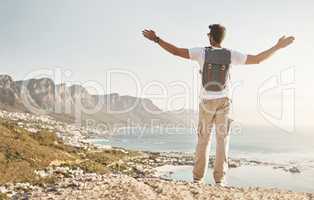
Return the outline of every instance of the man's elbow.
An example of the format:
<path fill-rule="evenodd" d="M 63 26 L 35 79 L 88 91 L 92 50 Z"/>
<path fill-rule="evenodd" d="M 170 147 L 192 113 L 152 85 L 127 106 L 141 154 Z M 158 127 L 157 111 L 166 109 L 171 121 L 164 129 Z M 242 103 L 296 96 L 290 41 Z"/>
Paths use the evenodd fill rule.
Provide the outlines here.
<path fill-rule="evenodd" d="M 187 59 L 191 58 L 189 56 L 188 50 L 186 49 L 178 49 L 174 51 L 173 50 L 173 55 L 183 58 Z"/>
<path fill-rule="evenodd" d="M 259 64 L 263 62 L 259 59 L 256 59 L 253 64 Z"/>

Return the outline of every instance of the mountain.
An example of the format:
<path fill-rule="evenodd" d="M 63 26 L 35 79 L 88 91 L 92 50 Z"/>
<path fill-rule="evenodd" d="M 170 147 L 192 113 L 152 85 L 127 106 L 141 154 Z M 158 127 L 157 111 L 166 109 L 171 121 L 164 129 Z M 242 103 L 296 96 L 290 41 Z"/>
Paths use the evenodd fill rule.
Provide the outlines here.
<path fill-rule="evenodd" d="M 20 101 L 18 88 L 16 84 L 10 76 L 6 75 L 0 75 L 0 108 L 12 111 L 26 111 L 26 110 L 21 101 Z"/>
<path fill-rule="evenodd" d="M 74 85 L 68 86 L 64 84 L 55 84 L 53 80 L 48 78 L 32 79 L 26 80 L 14 81 L 9 75 L 0 75 L 0 108 L 9 111 L 28 112 L 38 114 L 48 114 L 60 120 L 70 122 L 77 122 L 86 124 L 91 122 L 94 126 L 99 124 L 107 129 L 114 126 L 169 126 L 173 127 L 177 125 L 187 127 L 191 127 L 191 121 L 195 121 L 195 112 L 186 110 L 172 111 L 164 111 L 157 106 L 149 99 L 145 98 L 141 98 L 125 95 L 120 95 L 116 93 L 101 95 L 92 95 L 85 88 L 80 85 Z"/>

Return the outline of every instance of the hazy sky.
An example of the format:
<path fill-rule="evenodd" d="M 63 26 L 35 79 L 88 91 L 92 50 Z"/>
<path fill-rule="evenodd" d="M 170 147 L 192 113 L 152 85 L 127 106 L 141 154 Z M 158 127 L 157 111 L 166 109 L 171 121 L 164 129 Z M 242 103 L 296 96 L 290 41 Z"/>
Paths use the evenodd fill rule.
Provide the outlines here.
<path fill-rule="evenodd" d="M 163 1 L 154 1 L 136 0 L 132 1 L 110 0 L 0 0 L 0 59 L 1 73 L 6 73 L 17 79 L 22 79 L 41 69 L 53 70 L 56 66 L 63 72 L 67 70 L 71 72 L 71 76 L 66 76 L 66 81 L 77 82 L 95 81 L 102 85 L 106 85 L 106 71 L 113 69 L 126 70 L 136 75 L 142 90 L 136 93 L 134 81 L 123 75 L 117 76 L 112 79 L 113 88 L 105 93 L 113 92 L 141 96 L 148 96 L 144 91 L 157 92 L 149 84 L 159 82 L 167 92 L 165 99 L 158 100 L 153 98 L 154 102 L 164 109 L 168 109 L 167 102 L 170 97 L 183 90 L 172 84 L 180 82 L 190 87 L 187 95 L 189 100 L 185 105 L 179 100 L 173 102 L 170 109 L 183 107 L 196 109 L 197 105 L 194 92 L 200 84 L 193 84 L 193 80 L 197 75 L 197 63 L 175 57 L 163 51 L 154 44 L 144 39 L 141 34 L 142 29 L 147 28 L 154 29 L 162 38 L 179 46 L 188 48 L 208 45 L 208 40 L 206 34 L 208 25 L 212 23 L 221 23 L 226 26 L 228 31 L 224 46 L 246 53 L 256 53 L 272 46 L 280 36 L 293 34 L 297 39 L 294 45 L 280 52 L 272 59 L 258 66 L 235 66 L 232 70 L 232 80 L 237 83 L 241 83 L 234 92 L 234 114 L 240 122 L 262 124 L 266 122 L 257 107 L 258 88 L 262 87 L 265 80 L 277 75 L 289 67 L 295 67 L 295 80 L 292 86 L 295 90 L 296 121 L 299 126 L 311 125 L 314 112 L 313 77 L 314 71 L 313 60 L 314 56 L 313 37 L 314 2 L 309 0 L 245 1 L 185 1 L 181 0 Z M 280 117 L 282 108 L 280 99 L 281 91 L 280 87 L 271 91 L 262 101 L 263 107 L 272 114 Z"/>

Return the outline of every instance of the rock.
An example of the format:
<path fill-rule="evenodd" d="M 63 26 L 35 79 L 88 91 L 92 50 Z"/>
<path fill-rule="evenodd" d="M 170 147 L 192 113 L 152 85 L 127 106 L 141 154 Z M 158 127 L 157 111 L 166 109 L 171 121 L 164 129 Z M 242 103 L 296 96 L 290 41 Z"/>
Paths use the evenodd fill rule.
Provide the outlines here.
<path fill-rule="evenodd" d="M 8 191 L 6 187 L 2 186 L 0 186 L 0 193 L 7 193 Z"/>
<path fill-rule="evenodd" d="M 30 183 L 18 183 L 15 185 L 15 189 L 22 190 L 27 190 L 31 188 L 31 187 Z"/>
<path fill-rule="evenodd" d="M 26 128 L 26 130 L 32 133 L 37 133 L 38 131 L 38 129 L 34 128 Z"/>
<path fill-rule="evenodd" d="M 288 171 L 292 173 L 301 173 L 301 172 L 298 168 L 294 166 L 294 167 L 289 168 Z"/>
<path fill-rule="evenodd" d="M 57 187 L 53 186 L 52 187 L 48 187 L 46 190 L 46 192 L 58 192 L 59 191 Z"/>
<path fill-rule="evenodd" d="M 70 167 L 56 167 L 55 172 L 58 173 L 64 174 L 68 174 L 70 169 L 68 168 Z"/>
<path fill-rule="evenodd" d="M 241 166 L 241 164 L 240 160 L 229 160 L 229 168 L 236 168 Z"/>
<path fill-rule="evenodd" d="M 36 174 L 41 177 L 47 177 L 51 175 L 50 173 L 46 172 L 46 170 L 37 170 L 39 171 L 35 171 L 35 175 Z"/>

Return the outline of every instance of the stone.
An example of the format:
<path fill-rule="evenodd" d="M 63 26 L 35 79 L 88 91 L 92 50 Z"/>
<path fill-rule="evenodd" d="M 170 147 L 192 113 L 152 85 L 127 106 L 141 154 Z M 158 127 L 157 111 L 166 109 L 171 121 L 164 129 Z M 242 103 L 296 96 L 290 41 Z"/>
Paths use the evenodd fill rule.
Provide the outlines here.
<path fill-rule="evenodd" d="M 288 169 L 288 171 L 292 173 L 301 173 L 301 171 L 296 167 L 294 166 Z"/>

